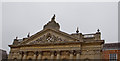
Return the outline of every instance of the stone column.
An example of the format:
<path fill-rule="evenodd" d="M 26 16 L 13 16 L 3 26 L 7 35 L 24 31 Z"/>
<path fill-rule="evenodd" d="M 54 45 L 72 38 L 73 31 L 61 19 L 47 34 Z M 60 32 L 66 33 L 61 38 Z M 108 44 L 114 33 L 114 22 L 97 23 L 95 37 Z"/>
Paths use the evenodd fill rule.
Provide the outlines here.
<path fill-rule="evenodd" d="M 35 50 L 33 57 L 33 61 L 35 61 L 37 57 L 37 52 Z"/>
<path fill-rule="evenodd" d="M 73 54 L 71 52 L 70 57 L 70 59 L 73 59 Z"/>
<path fill-rule="evenodd" d="M 42 59 L 42 51 L 41 51 L 39 52 L 38 53 L 38 58 L 37 56 L 38 61 Z"/>
<path fill-rule="evenodd" d="M 42 57 L 42 51 L 39 51 L 38 54 L 37 61 L 41 61 Z"/>
<path fill-rule="evenodd" d="M 60 58 L 60 51 L 57 51 L 57 55 L 56 59 L 59 60 Z"/>
<path fill-rule="evenodd" d="M 54 51 L 51 51 L 51 56 L 50 61 L 53 61 L 54 57 Z"/>
<path fill-rule="evenodd" d="M 73 59 L 74 54 L 73 56 L 74 51 L 72 51 L 74 50 L 70 51 L 70 59 Z"/>
<path fill-rule="evenodd" d="M 54 51 L 51 51 L 51 59 L 54 59 Z"/>
<path fill-rule="evenodd" d="M 76 52 L 76 58 L 77 60 L 80 59 L 80 55 L 81 51 L 79 50 L 77 51 Z"/>
<path fill-rule="evenodd" d="M 33 60 L 34 58 L 35 60 L 37 56 L 37 52 L 34 52 Z"/>
<path fill-rule="evenodd" d="M 23 60 L 27 59 L 27 52 L 24 52 L 23 59 Z"/>
<path fill-rule="evenodd" d="M 19 58 L 17 58 L 21 61 L 22 57 L 22 52 L 19 52 Z"/>

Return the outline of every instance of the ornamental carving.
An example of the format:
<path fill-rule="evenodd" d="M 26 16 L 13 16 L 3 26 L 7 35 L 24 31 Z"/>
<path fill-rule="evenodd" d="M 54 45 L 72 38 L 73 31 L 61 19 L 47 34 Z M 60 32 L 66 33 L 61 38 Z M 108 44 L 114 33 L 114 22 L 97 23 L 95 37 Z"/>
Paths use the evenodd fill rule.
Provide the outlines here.
<path fill-rule="evenodd" d="M 29 43 L 27 44 L 34 44 L 45 43 L 49 43 L 60 42 L 64 42 L 66 40 L 64 39 L 63 39 L 57 36 L 53 35 L 52 36 L 49 32 L 48 34 L 44 35 L 36 40 Z"/>

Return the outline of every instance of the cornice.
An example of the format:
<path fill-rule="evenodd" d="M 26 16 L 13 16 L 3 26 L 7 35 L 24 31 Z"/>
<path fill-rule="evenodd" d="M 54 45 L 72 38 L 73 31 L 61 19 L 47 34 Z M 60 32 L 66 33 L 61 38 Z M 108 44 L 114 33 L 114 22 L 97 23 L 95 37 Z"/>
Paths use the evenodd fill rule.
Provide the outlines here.
<path fill-rule="evenodd" d="M 9 47 L 20 47 L 33 46 L 49 46 L 62 45 L 67 45 L 78 44 L 82 44 L 84 42 L 80 42 L 79 41 L 75 42 L 69 42 L 65 43 L 67 42 L 62 43 L 64 42 L 60 43 L 47 43 L 35 44 L 29 44 L 17 45 L 9 45 Z"/>

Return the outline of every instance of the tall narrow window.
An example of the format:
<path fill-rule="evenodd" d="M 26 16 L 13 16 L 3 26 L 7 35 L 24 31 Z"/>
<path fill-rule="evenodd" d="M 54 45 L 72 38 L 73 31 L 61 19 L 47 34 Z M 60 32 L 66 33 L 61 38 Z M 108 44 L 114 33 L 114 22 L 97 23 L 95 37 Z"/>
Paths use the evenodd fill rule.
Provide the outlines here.
<path fill-rule="evenodd" d="M 117 61 L 117 54 L 109 54 L 109 57 L 110 61 Z"/>

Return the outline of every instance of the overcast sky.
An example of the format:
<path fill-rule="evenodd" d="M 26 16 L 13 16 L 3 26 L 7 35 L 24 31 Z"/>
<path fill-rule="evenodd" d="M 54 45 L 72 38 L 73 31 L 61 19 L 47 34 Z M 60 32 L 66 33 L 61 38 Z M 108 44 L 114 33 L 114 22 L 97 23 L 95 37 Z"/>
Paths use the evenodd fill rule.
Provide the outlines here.
<path fill-rule="evenodd" d="M 0 50 L 2 47 L 2 3 L 0 1 L 0 14 L 1 12 L 0 17 Z"/>
<path fill-rule="evenodd" d="M 71 33 L 75 33 L 77 27 L 79 27 L 80 32 L 84 34 L 89 33 L 95 33 L 98 28 L 99 28 L 102 34 L 102 39 L 104 39 L 106 43 L 109 43 L 118 42 L 118 9 L 117 2 L 112 3 L 114 2 L 105 3 L 101 2 L 102 3 L 97 2 L 89 3 L 91 2 L 86 2 L 82 3 L 83 2 L 79 3 L 3 3 L 2 10 L 2 20 L 3 18 L 2 25 L 2 48 L 8 51 L 9 51 L 9 49 L 8 45 L 12 44 L 13 40 L 17 35 L 19 39 L 20 38 L 23 38 L 27 36 L 27 32 L 28 34 L 30 31 L 31 35 L 32 35 L 38 32 L 43 29 L 43 26 L 50 20 L 54 13 L 55 15 L 56 13 L 56 23 L 57 21 L 60 25 L 61 32 L 62 31 L 71 34 Z"/>

